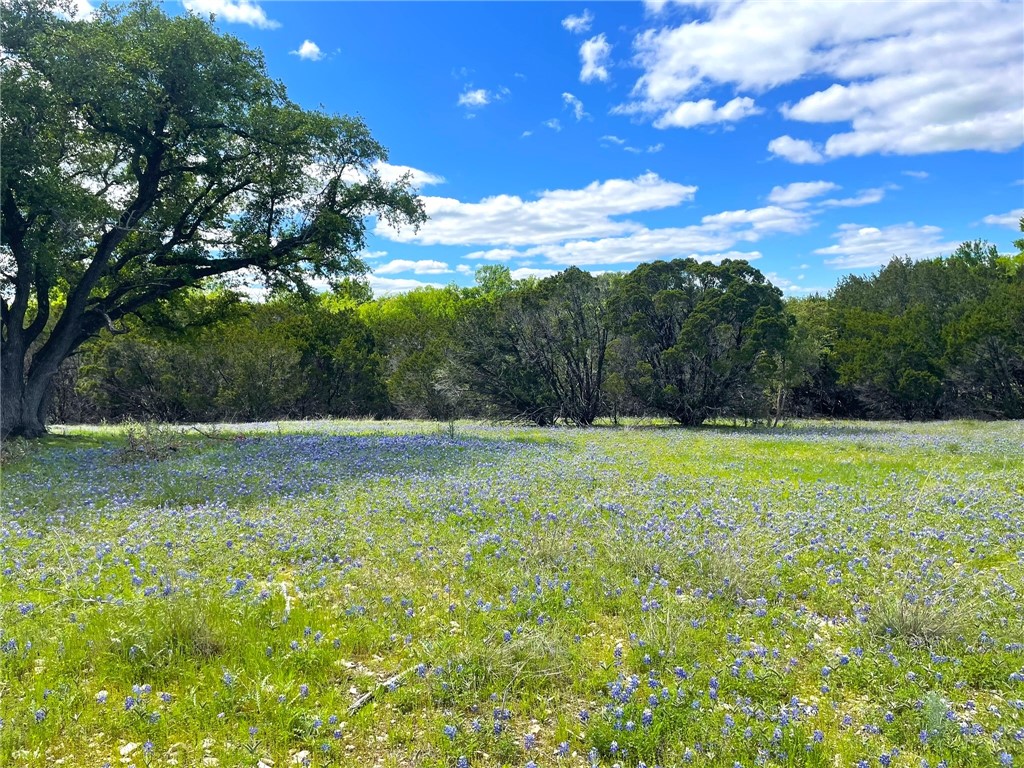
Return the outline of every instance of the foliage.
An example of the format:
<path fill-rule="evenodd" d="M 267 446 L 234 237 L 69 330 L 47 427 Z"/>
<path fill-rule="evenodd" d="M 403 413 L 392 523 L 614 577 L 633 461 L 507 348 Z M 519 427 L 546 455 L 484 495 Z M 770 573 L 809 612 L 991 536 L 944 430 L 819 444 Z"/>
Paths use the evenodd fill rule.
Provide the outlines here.
<path fill-rule="evenodd" d="M 713 417 L 732 414 L 761 415 L 764 398 L 759 390 L 759 367 L 764 357 L 784 348 L 788 331 L 779 290 L 766 281 L 763 275 L 743 261 L 724 260 L 719 266 L 687 259 L 641 265 L 620 280 L 611 300 L 611 312 L 619 320 L 626 343 L 621 354 L 624 376 L 636 396 L 655 411 L 688 425 L 698 425 Z"/>
<path fill-rule="evenodd" d="M 1016 419 L 1024 415 L 1024 339 L 1021 320 L 1024 316 L 1024 273 L 1007 267 L 1013 260 L 1000 255 L 995 247 L 976 241 L 962 244 L 949 258 L 918 261 L 894 259 L 874 277 L 845 277 L 829 300 L 834 330 L 833 360 L 840 384 L 855 387 L 864 412 L 878 417 L 933 418 L 942 415 L 982 415 Z"/>
<path fill-rule="evenodd" d="M 119 419 L 127 416 L 175 422 L 253 419 L 293 416 L 353 416 L 382 415 L 388 411 L 380 360 L 371 334 L 352 303 L 326 295 L 307 301 L 284 295 L 264 304 L 233 304 L 221 311 L 219 297 L 190 296 L 189 317 L 207 317 L 207 322 L 172 331 L 152 326 L 135 326 L 131 333 L 97 341 L 84 350 L 76 384 L 78 392 L 60 393 L 62 397 L 88 401 L 95 418 Z"/>
<path fill-rule="evenodd" d="M 449 287 L 444 289 L 424 288 L 361 305 L 361 316 L 372 330 L 374 339 L 385 360 L 385 375 L 388 398 L 399 414 L 406 417 L 448 419 L 455 415 L 459 397 L 448 383 L 445 367 L 456 342 L 455 327 L 465 306 L 458 288 Z"/>
<path fill-rule="evenodd" d="M 572 267 L 552 277 L 524 283 L 513 290 L 491 290 L 472 304 L 458 330 L 462 343 L 457 354 L 456 369 L 466 388 L 482 399 L 492 414 L 502 418 L 525 419 L 543 426 L 559 420 L 580 426 L 590 426 L 604 410 L 602 400 L 607 351 L 611 330 L 606 304 L 610 281 Z"/>
<path fill-rule="evenodd" d="M 235 38 L 216 33 L 210 21 L 189 14 L 170 16 L 149 0 L 102 7 L 89 23 L 56 16 L 39 0 L 13 0 L 3 14 L 2 225 L 4 245 L 2 314 L 4 398 L 2 434 L 42 432 L 46 393 L 61 364 L 87 340 L 173 292 L 243 270 L 260 276 L 266 285 L 308 291 L 309 279 L 333 279 L 363 268 L 356 255 L 364 246 L 364 217 L 373 214 L 391 223 L 416 225 L 425 219 L 421 205 L 405 179 L 384 183 L 374 166 L 388 155 L 360 119 L 301 109 L 289 100 L 282 85 L 268 77 L 262 55 Z"/>

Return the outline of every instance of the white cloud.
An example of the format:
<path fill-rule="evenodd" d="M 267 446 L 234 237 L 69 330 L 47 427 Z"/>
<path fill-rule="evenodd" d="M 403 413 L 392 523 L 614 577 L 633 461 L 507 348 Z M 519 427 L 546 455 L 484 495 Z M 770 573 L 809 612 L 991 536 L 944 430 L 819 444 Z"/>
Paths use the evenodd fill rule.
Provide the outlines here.
<path fill-rule="evenodd" d="M 409 228 L 396 232 L 381 221 L 377 222 L 375 232 L 396 241 L 447 245 L 524 246 L 560 242 L 568 239 L 619 235 L 644 229 L 640 224 L 619 218 L 634 213 L 674 207 L 693 198 L 697 188 L 664 180 L 656 174 L 648 172 L 634 179 L 614 179 L 594 182 L 581 189 L 543 191 L 532 201 L 513 195 L 501 195 L 485 198 L 476 203 L 466 203 L 450 198 L 426 196 L 422 198 L 429 219 L 416 233 Z"/>
<path fill-rule="evenodd" d="M 816 249 L 815 253 L 830 257 L 825 262 L 841 269 L 861 269 L 881 266 L 887 264 L 893 256 L 915 259 L 931 258 L 951 253 L 958 247 L 958 243 L 942 241 L 942 229 L 931 225 L 917 226 L 910 222 L 905 224 L 887 226 L 882 228 L 861 226 L 857 224 L 842 224 L 833 236 L 837 243 L 827 247 Z"/>
<path fill-rule="evenodd" d="M 454 268 L 457 273 L 466 275 L 473 274 L 474 270 L 467 264 L 459 264 Z"/>
<path fill-rule="evenodd" d="M 513 258 L 523 257 L 523 253 L 514 249 L 488 249 L 490 250 L 477 251 L 467 254 L 466 259 L 471 260 L 500 261 L 507 261 Z"/>
<path fill-rule="evenodd" d="M 719 261 L 726 258 L 753 260 L 761 257 L 758 251 L 748 252 L 729 250 L 736 241 L 735 237 L 722 230 L 716 231 L 696 225 L 688 227 L 645 229 L 627 236 L 587 240 L 578 240 L 556 245 L 540 246 L 531 249 L 530 255 L 544 257 L 548 262 L 561 266 L 576 266 L 629 264 L 689 257 L 701 260 Z"/>
<path fill-rule="evenodd" d="M 217 19 L 232 23 L 239 23 L 264 29 L 274 29 L 280 27 L 280 23 L 268 18 L 265 11 L 257 4 L 246 0 L 185 0 L 184 5 L 191 12 L 203 15 L 214 14 Z"/>
<path fill-rule="evenodd" d="M 524 130 L 521 135 L 521 138 L 525 138 L 530 136 L 533 135 L 533 131 L 529 130 Z"/>
<path fill-rule="evenodd" d="M 815 293 L 823 294 L 827 293 L 828 289 L 823 287 L 809 287 L 778 274 L 777 272 L 771 271 L 764 273 L 765 277 L 774 285 L 783 291 L 784 294 L 791 295 L 805 295 Z M 805 276 L 800 274 L 797 278 L 798 281 L 803 281 Z"/>
<path fill-rule="evenodd" d="M 651 154 L 661 152 L 664 148 L 664 144 L 659 142 L 659 143 L 653 145 L 649 145 L 646 150 L 646 152 Z"/>
<path fill-rule="evenodd" d="M 381 179 L 388 183 L 392 183 L 407 175 L 408 180 L 412 186 L 417 188 L 445 183 L 444 177 L 406 165 L 394 165 L 382 162 L 376 162 L 374 167 Z"/>
<path fill-rule="evenodd" d="M 517 281 L 532 278 L 542 279 L 556 274 L 556 270 L 537 268 L 522 267 L 511 271 L 511 279 Z"/>
<path fill-rule="evenodd" d="M 409 272 L 419 275 L 448 274 L 452 271 L 447 263 L 434 260 L 415 260 L 395 259 L 387 263 L 374 268 L 373 272 L 378 275 L 385 275 Z"/>
<path fill-rule="evenodd" d="M 882 187 L 863 190 L 854 197 L 838 199 L 828 199 L 821 201 L 821 205 L 825 207 L 855 207 L 872 204 L 879 202 L 884 198 L 886 188 Z"/>
<path fill-rule="evenodd" d="M 538 245 L 522 253 L 525 257 L 542 257 L 552 263 L 564 266 L 606 265 L 688 257 L 709 260 L 720 260 L 726 258 L 752 260 L 761 257 L 760 251 L 740 251 L 733 249 L 737 244 L 755 242 L 766 236 L 782 232 L 800 233 L 811 225 L 808 214 L 772 206 L 758 209 L 727 211 L 702 217 L 700 224 L 653 229 L 643 228 L 624 236 L 585 240 L 573 240 L 565 243 Z"/>
<path fill-rule="evenodd" d="M 372 274 L 367 276 L 367 280 L 375 296 L 389 295 L 408 292 L 416 289 L 425 287 L 442 288 L 443 285 L 433 282 L 424 282 L 409 278 L 395 278 L 379 277 Z"/>
<path fill-rule="evenodd" d="M 1020 220 L 1024 215 L 1024 208 L 1020 208 L 1001 214 L 988 215 L 984 217 L 983 222 L 989 225 L 1007 227 L 1014 229 L 1018 229 Z"/>
<path fill-rule="evenodd" d="M 579 34 L 587 32 L 591 27 L 594 17 L 588 9 L 584 9 L 583 13 L 577 16 L 570 15 L 561 20 L 561 24 L 566 30 L 574 34 Z"/>
<path fill-rule="evenodd" d="M 626 144 L 626 140 L 614 135 L 606 135 L 601 137 L 601 141 L 608 141 L 620 145 Z"/>
<path fill-rule="evenodd" d="M 310 40 L 306 39 L 297 50 L 288 52 L 292 55 L 296 55 L 301 59 L 313 61 L 320 61 L 323 57 L 323 53 L 317 44 Z"/>
<path fill-rule="evenodd" d="M 784 186 L 775 186 L 769 194 L 768 200 L 774 204 L 796 206 L 810 199 L 840 188 L 836 183 L 825 181 L 813 181 L 811 182 L 797 182 Z"/>
<path fill-rule="evenodd" d="M 564 102 L 567 107 L 571 107 L 573 111 L 576 120 L 579 121 L 590 115 L 585 112 L 583 102 L 571 93 L 565 91 L 562 96 Z"/>
<path fill-rule="evenodd" d="M 902 171 L 902 175 L 921 180 L 928 178 L 929 176 L 928 172 L 912 170 Z"/>
<path fill-rule="evenodd" d="M 953 3 L 927 3 L 910 0 L 882 3 L 859 0 L 735 0 L 716 4 L 702 3 L 701 17 L 645 30 L 634 39 L 635 63 L 645 71 L 635 84 L 630 109 L 668 121 L 679 107 L 710 88 L 729 88 L 741 95 L 763 93 L 789 83 L 825 81 L 828 85 L 781 109 L 786 119 L 817 123 L 845 123 L 849 127 L 829 137 L 818 150 L 806 142 L 775 152 L 796 162 L 819 162 L 827 158 L 883 153 L 907 155 L 960 150 L 1008 151 L 1024 143 L 1024 38 L 1021 34 L 1021 3 L 993 0 Z"/>
<path fill-rule="evenodd" d="M 659 128 L 681 127 L 688 128 L 700 125 L 724 122 L 734 122 L 763 112 L 750 97 L 737 97 L 719 107 L 714 100 L 707 98 L 696 101 L 686 101 L 665 112 L 653 122 L 654 127 Z"/>
<path fill-rule="evenodd" d="M 608 81 L 610 76 L 607 68 L 612 46 L 608 43 L 603 33 L 583 42 L 580 47 L 579 54 L 582 66 L 579 78 L 581 82 L 587 83 L 597 79 L 603 82 Z"/>
<path fill-rule="evenodd" d="M 668 4 L 669 0 L 644 0 L 643 2 L 646 12 L 652 15 L 657 15 L 661 13 Z"/>
<path fill-rule="evenodd" d="M 459 106 L 463 106 L 471 110 L 485 106 L 491 102 L 492 96 L 487 89 L 471 89 L 467 88 L 459 97 L 457 102 Z"/>
<path fill-rule="evenodd" d="M 704 216 L 701 220 L 702 224 L 712 229 L 725 226 L 730 228 L 740 225 L 749 225 L 749 229 L 736 235 L 738 240 L 757 240 L 762 235 L 769 232 L 779 232 L 798 233 L 809 227 L 809 219 L 805 213 L 787 208 L 771 205 L 759 208 L 734 210 Z"/>
<path fill-rule="evenodd" d="M 556 118 L 554 118 L 544 121 L 543 125 L 557 132 L 561 132 L 562 128 L 560 120 Z"/>
<path fill-rule="evenodd" d="M 769 142 L 768 149 L 773 154 L 798 164 L 815 164 L 824 162 L 825 156 L 808 141 L 800 139 L 795 139 L 787 135 L 776 138 Z"/>
<path fill-rule="evenodd" d="M 383 182 L 394 183 L 404 176 L 413 188 L 417 188 L 445 183 L 444 177 L 406 165 L 395 165 L 380 161 L 374 161 L 372 168 Z M 306 173 L 309 178 L 318 180 L 321 184 L 325 184 L 330 177 L 330 173 L 322 167 L 312 165 L 306 167 Z M 360 168 L 347 168 L 342 174 L 341 178 L 348 183 L 360 183 L 366 180 L 366 175 Z"/>
<path fill-rule="evenodd" d="M 94 17 L 96 8 L 89 0 L 73 0 L 70 10 L 70 14 L 65 13 L 63 9 L 57 4 L 51 3 L 47 9 L 61 18 L 68 18 L 83 21 L 90 20 Z"/>

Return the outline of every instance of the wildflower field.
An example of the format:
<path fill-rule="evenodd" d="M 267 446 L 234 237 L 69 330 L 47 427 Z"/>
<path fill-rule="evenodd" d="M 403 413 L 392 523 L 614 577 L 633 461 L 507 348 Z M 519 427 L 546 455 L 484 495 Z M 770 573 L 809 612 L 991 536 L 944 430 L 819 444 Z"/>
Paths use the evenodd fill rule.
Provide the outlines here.
<path fill-rule="evenodd" d="M 1024 766 L 1024 423 L 798 423 L 774 430 L 657 427 L 538 430 L 470 424 L 325 422 L 224 427 L 214 434 L 160 432 L 149 447 L 118 429 L 75 428 L 46 440 L 4 468 L 0 523 L 0 766 L 635 766 Z"/>

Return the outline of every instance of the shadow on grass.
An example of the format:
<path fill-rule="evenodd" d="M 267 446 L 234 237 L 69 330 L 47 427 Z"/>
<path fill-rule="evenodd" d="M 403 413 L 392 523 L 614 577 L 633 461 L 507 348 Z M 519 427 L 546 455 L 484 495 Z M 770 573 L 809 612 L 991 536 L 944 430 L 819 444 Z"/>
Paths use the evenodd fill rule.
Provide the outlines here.
<path fill-rule="evenodd" d="M 58 435 L 41 438 L 33 447 L 31 455 L 4 469 L 5 502 L 2 511 L 19 517 L 45 515 L 56 510 L 93 509 L 117 510 L 135 506 L 175 507 L 225 504 L 239 511 L 278 502 L 291 503 L 334 499 L 364 484 L 409 480 L 428 481 L 459 475 L 465 468 L 511 463 L 540 451 L 548 454 L 552 449 L 530 435 L 509 439 L 498 430 L 476 434 L 467 430 L 454 436 L 424 431 L 411 434 L 346 434 L 310 432 L 228 434 L 227 439 L 212 439 L 199 434 L 189 435 L 175 452 L 134 452 L 127 449 L 124 436 L 117 433 Z"/>

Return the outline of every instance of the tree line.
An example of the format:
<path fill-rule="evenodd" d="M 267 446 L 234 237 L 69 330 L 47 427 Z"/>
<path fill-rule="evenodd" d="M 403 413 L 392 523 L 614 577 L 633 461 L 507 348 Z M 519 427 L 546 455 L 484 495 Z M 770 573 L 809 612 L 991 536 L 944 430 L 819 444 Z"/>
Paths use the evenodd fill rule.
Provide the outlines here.
<path fill-rule="evenodd" d="M 212 18 L 168 14 L 153 0 L 101 5 L 90 20 L 74 19 L 70 0 L 8 0 L 0 17 L 0 88 L 5 102 L 0 118 L 0 438 L 43 435 L 47 421 L 82 422 L 124 418 L 195 421 L 328 416 L 451 418 L 467 416 L 582 425 L 626 415 L 658 415 L 692 426 L 720 417 L 775 421 L 788 414 L 901 418 L 1024 417 L 1022 255 L 1006 257 L 982 242 L 965 243 L 949 258 L 914 262 L 896 259 L 874 276 L 845 278 L 829 296 L 785 300 L 758 270 L 739 260 L 712 264 L 685 259 L 641 265 L 625 275 L 591 275 L 574 267 L 544 280 L 514 281 L 504 266 L 481 268 L 474 287 L 429 289 L 375 299 L 361 281 L 368 218 L 416 229 L 427 217 L 410 177 L 382 174 L 388 154 L 361 119 L 300 108 L 268 73 L 262 52 L 214 29 Z M 247 302 L 223 280 L 256 279 L 271 291 L 268 301 Z"/>
<path fill-rule="evenodd" d="M 55 421 L 78 422 L 131 418 L 181 422 L 315 417 L 482 418 L 583 426 L 624 416 L 659 416 L 690 426 L 722 418 L 772 423 L 788 416 L 892 418 L 1024 418 L 1024 254 L 1001 256 L 995 247 L 976 241 L 962 244 L 952 256 L 918 261 L 895 258 L 873 276 L 846 276 L 829 295 L 787 299 L 750 263 L 726 260 L 719 264 L 684 259 L 643 264 L 628 273 L 593 275 L 573 267 L 548 278 L 513 281 L 506 266 L 481 267 L 473 287 L 420 288 L 405 294 L 373 298 L 366 284 L 351 278 L 312 298 L 282 291 L 253 303 L 227 288 L 188 291 L 152 304 L 129 321 L 128 333 L 100 335 L 64 364 L 53 388 L 49 414 Z"/>

